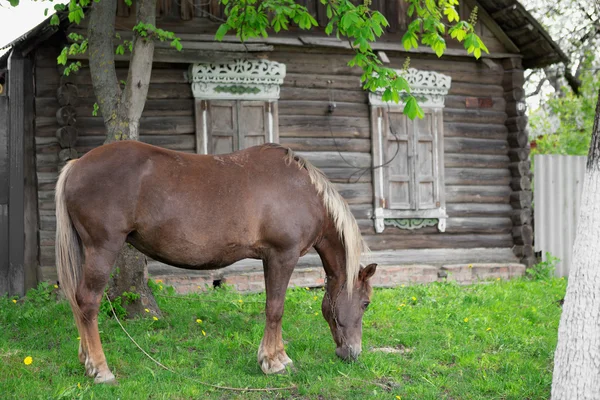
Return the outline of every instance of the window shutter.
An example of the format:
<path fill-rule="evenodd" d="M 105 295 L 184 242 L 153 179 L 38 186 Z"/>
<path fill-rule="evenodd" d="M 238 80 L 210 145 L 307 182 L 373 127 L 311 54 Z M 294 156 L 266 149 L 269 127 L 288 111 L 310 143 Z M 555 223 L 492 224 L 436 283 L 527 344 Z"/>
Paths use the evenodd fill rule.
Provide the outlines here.
<path fill-rule="evenodd" d="M 394 209 L 412 209 L 415 202 L 414 184 L 411 182 L 413 178 L 414 160 L 413 140 L 410 134 L 413 123 L 401 112 L 395 112 L 389 111 L 384 114 L 385 133 L 383 146 L 385 154 L 384 159 L 386 164 L 384 167 L 384 182 L 388 182 L 385 186 L 384 195 L 386 202 L 385 208 Z"/>
<path fill-rule="evenodd" d="M 426 112 L 423 119 L 414 119 L 415 152 L 416 156 L 414 160 L 416 205 L 415 209 L 419 210 L 426 209 L 433 209 L 439 207 L 438 166 L 439 161 L 437 158 L 438 152 L 436 151 L 438 144 L 437 126 L 435 117 L 432 112 Z"/>
<path fill-rule="evenodd" d="M 220 154 L 231 153 L 239 148 L 238 137 L 238 115 L 236 101 L 209 101 L 207 118 L 208 134 L 208 150 L 210 154 Z"/>
<path fill-rule="evenodd" d="M 252 146 L 259 145 L 269 142 L 269 103 L 262 101 L 240 101 L 238 105 L 239 137 L 240 149 L 248 148 Z"/>

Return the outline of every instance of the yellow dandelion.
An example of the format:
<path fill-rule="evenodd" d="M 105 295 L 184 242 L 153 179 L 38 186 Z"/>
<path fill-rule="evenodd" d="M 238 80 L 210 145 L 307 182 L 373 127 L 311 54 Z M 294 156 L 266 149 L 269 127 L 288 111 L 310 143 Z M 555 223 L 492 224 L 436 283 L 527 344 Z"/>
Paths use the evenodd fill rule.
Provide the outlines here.
<path fill-rule="evenodd" d="M 244 300 L 240 299 L 237 301 L 241 304 L 244 302 L 242 301 Z"/>
<path fill-rule="evenodd" d="M 24 360 L 25 361 L 23 361 L 25 365 L 29 365 L 32 364 L 33 360 L 31 356 L 27 356 Z"/>
<path fill-rule="evenodd" d="M 485 330 L 487 331 L 491 331 L 492 329 L 493 328 L 489 327 Z"/>
<path fill-rule="evenodd" d="M 405 286 L 405 284 L 401 284 L 401 287 L 404 288 Z"/>
<path fill-rule="evenodd" d="M 198 324 L 202 323 L 202 320 L 200 319 L 196 319 L 196 321 Z"/>
<path fill-rule="evenodd" d="M 158 321 L 158 318 L 155 316 L 153 316 L 153 320 L 156 321 Z"/>
<path fill-rule="evenodd" d="M 12 302 L 16 304 L 17 302 L 17 300 L 13 299 Z"/>
<path fill-rule="evenodd" d="M 413 296 L 413 297 L 410 298 L 414 301 L 418 300 L 417 299 L 417 298 Z"/>
<path fill-rule="evenodd" d="M 77 383 L 77 386 L 80 390 L 82 387 L 80 383 Z"/>
<path fill-rule="evenodd" d="M 55 284 L 52 286 L 56 289 L 58 289 L 59 286 L 56 284 Z"/>
<path fill-rule="evenodd" d="M 397 396 L 399 395 L 395 396 L 395 397 L 397 400 L 401 400 L 401 396 Z"/>
<path fill-rule="evenodd" d="M 144 309 L 146 313 L 149 313 L 151 311 L 147 308 Z"/>
<path fill-rule="evenodd" d="M 158 284 L 163 283 L 163 280 L 162 279 L 158 279 L 154 281 Z"/>
<path fill-rule="evenodd" d="M 202 332 L 203 336 L 206 336 L 206 333 L 203 329 Z"/>
<path fill-rule="evenodd" d="M 77 337 L 77 340 L 81 340 L 81 338 L 79 337 Z"/>
<path fill-rule="evenodd" d="M 310 290 L 310 288 L 309 287 L 305 287 L 305 290 Z"/>
<path fill-rule="evenodd" d="M 469 318 L 464 318 L 463 322 L 464 321 L 466 324 L 469 320 Z"/>
<path fill-rule="evenodd" d="M 405 304 L 403 303 L 399 305 L 401 306 L 399 307 L 405 307 Z"/>
<path fill-rule="evenodd" d="M 320 314 L 317 312 L 316 311 L 314 315 L 317 316 Z"/>
<path fill-rule="evenodd" d="M 468 264 L 468 268 L 470 269 L 474 267 L 473 266 L 472 264 Z"/>
<path fill-rule="evenodd" d="M 495 280 L 500 281 L 502 279 L 499 277 Z"/>
<path fill-rule="evenodd" d="M 159 290 L 163 291 L 161 290 L 163 290 L 163 286 L 161 284 L 159 287 Z"/>
<path fill-rule="evenodd" d="M 313 299 L 313 300 L 317 300 L 318 298 L 318 296 L 314 296 Z"/>

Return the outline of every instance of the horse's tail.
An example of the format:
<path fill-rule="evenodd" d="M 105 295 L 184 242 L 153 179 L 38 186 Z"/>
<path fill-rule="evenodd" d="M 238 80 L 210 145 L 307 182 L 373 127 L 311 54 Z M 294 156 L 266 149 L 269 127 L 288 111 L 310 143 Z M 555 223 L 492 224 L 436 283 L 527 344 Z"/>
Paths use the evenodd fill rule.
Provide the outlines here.
<path fill-rule="evenodd" d="M 333 221 L 337 231 L 344 245 L 346 256 L 347 288 L 349 296 L 351 294 L 360 269 L 360 264 L 361 254 L 370 252 L 368 246 L 362 237 L 357 223 L 347 203 L 335 188 L 323 172 L 302 157 L 295 155 L 291 149 L 287 149 L 286 163 L 290 164 L 294 160 L 299 164 L 300 168 L 305 168 L 309 175 L 311 181 L 321 196 L 324 204 L 329 215 Z"/>
<path fill-rule="evenodd" d="M 65 188 L 67 180 L 72 170 L 76 160 L 67 163 L 63 168 L 58 179 L 55 192 L 56 214 L 56 241 L 55 245 L 56 253 L 56 262 L 59 281 L 62 290 L 71 305 L 74 314 L 81 316 L 81 310 L 76 299 L 76 292 L 80 279 L 82 267 L 82 253 L 79 235 L 76 231 L 68 212 L 65 199 Z"/>

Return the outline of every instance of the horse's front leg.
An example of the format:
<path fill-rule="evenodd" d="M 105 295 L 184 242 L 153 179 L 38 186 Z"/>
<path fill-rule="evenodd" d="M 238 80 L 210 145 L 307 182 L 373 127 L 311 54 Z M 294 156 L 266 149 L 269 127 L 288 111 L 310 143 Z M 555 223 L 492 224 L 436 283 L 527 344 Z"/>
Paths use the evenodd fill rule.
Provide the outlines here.
<path fill-rule="evenodd" d="M 295 251 L 293 254 L 278 254 L 263 262 L 266 290 L 266 322 L 264 335 L 258 351 L 258 362 L 262 370 L 266 374 L 284 373 L 287 366 L 292 364 L 292 360 L 287 355 L 284 348 L 282 336 L 282 319 L 284 308 L 285 294 L 293 270 L 298 260 L 299 256 Z"/>

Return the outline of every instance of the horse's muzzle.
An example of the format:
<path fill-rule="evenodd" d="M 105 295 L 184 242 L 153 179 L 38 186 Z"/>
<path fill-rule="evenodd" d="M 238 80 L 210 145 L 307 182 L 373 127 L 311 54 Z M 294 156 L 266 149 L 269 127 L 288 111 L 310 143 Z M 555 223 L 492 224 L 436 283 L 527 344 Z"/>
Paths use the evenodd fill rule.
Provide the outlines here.
<path fill-rule="evenodd" d="M 361 346 L 356 347 L 343 345 L 345 346 L 337 347 L 335 352 L 337 356 L 344 360 L 345 361 L 352 362 L 357 360 L 361 352 Z"/>

